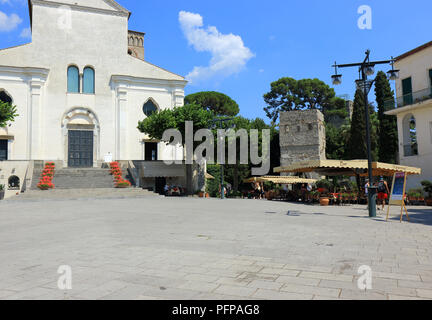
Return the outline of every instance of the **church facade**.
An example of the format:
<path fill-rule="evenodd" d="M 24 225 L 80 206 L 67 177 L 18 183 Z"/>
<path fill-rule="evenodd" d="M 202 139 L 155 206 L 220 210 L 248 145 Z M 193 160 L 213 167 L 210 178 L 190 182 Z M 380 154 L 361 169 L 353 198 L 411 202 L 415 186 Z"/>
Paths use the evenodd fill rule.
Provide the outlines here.
<path fill-rule="evenodd" d="M 174 148 L 150 139 L 137 130 L 138 121 L 159 110 L 183 105 L 186 82 L 184 78 L 147 62 L 144 56 L 144 33 L 128 30 L 128 23 L 131 13 L 113 0 L 29 0 L 32 37 L 31 43 L 7 49 L 0 49 L 0 98 L 17 106 L 19 115 L 9 127 L 0 129 L 0 160 L 25 161 L 39 160 L 54 161 L 66 167 L 98 167 L 109 158 L 120 161 L 133 160 L 183 160 L 183 151 L 181 147 Z"/>

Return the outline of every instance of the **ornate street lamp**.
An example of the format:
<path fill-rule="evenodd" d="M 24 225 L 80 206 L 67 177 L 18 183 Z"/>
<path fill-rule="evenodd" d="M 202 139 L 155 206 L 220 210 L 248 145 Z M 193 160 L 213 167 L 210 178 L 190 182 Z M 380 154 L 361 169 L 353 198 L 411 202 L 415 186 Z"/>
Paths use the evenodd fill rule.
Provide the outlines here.
<path fill-rule="evenodd" d="M 368 80 L 367 77 L 372 76 L 375 72 L 374 66 L 380 64 L 392 64 L 392 70 L 388 72 L 389 79 L 394 80 L 398 79 L 398 70 L 394 70 L 394 59 L 383 61 L 376 61 L 370 62 L 370 49 L 365 52 L 366 56 L 362 63 L 356 63 L 339 65 L 335 62 L 335 75 L 332 76 L 333 84 L 337 85 L 341 83 L 342 75 L 337 74 L 337 68 L 355 67 L 359 67 L 360 79 L 355 81 L 357 89 L 362 90 L 364 94 L 365 107 L 366 130 L 368 165 L 368 171 L 370 187 L 368 194 L 369 202 L 368 200 L 369 214 L 370 217 L 376 217 L 376 194 L 377 188 L 373 186 L 373 176 L 372 159 L 371 144 L 370 121 L 370 114 L 368 98 L 369 93 L 373 85 L 375 80 Z"/>
<path fill-rule="evenodd" d="M 391 70 L 387 72 L 387 73 L 389 80 L 395 80 L 399 79 L 399 70 L 395 70 L 394 67 L 394 63 L 395 61 L 393 57 L 392 58 L 392 63 L 391 61 L 392 68 Z"/>
<path fill-rule="evenodd" d="M 342 82 L 342 75 L 339 75 L 337 69 L 337 64 L 336 61 L 334 66 L 335 68 L 335 75 L 332 75 L 332 83 L 335 85 L 340 85 Z"/>
<path fill-rule="evenodd" d="M 369 65 L 365 67 L 365 72 L 367 76 L 371 76 L 374 75 L 375 71 L 374 67 L 373 65 Z"/>

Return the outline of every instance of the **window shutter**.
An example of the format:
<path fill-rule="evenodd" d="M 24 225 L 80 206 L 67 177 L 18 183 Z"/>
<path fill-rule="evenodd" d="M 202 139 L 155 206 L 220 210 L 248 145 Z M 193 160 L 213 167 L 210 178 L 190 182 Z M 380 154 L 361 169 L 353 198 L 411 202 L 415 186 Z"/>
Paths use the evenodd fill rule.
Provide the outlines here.
<path fill-rule="evenodd" d="M 96 93 L 95 92 L 95 73 L 93 69 L 89 67 L 87 67 L 84 69 L 83 80 L 83 93 L 92 94 Z"/>
<path fill-rule="evenodd" d="M 67 81 L 68 79 L 68 92 L 73 93 L 79 93 L 79 71 L 77 67 L 73 66 L 72 66 L 68 68 Z"/>
<path fill-rule="evenodd" d="M 407 78 L 402 81 L 403 93 L 403 95 L 406 95 L 412 93 L 412 82 L 411 78 Z"/>

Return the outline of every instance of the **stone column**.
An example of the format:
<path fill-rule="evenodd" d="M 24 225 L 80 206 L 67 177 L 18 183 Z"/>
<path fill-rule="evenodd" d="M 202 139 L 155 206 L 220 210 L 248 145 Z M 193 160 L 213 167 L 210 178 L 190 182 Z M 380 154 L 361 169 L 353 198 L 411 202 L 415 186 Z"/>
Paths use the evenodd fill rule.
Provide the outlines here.
<path fill-rule="evenodd" d="M 177 88 L 176 88 L 172 91 L 173 93 L 173 99 L 174 107 L 180 107 L 184 105 L 184 100 L 185 96 L 184 94 L 184 90 Z"/>
<path fill-rule="evenodd" d="M 127 88 L 117 88 L 117 99 L 116 122 L 116 160 L 128 160 L 127 157 L 128 153 L 127 138 L 128 127 L 127 126 Z"/>
<path fill-rule="evenodd" d="M 41 90 L 43 83 L 40 81 L 35 80 L 31 80 L 29 84 L 30 88 L 30 100 L 28 106 L 28 123 L 27 158 L 30 160 L 41 160 L 42 152 L 42 134 L 43 122 L 42 113 Z"/>

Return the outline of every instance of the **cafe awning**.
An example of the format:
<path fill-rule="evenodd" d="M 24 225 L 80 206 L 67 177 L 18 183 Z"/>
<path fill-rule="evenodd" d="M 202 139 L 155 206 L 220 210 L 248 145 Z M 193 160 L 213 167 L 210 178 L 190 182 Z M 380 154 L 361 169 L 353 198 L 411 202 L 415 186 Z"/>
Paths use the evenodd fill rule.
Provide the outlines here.
<path fill-rule="evenodd" d="M 244 183 L 263 182 L 271 182 L 277 184 L 304 184 L 302 183 L 312 184 L 317 182 L 317 180 L 313 179 L 309 179 L 303 178 L 296 176 L 264 176 L 262 177 L 254 177 L 247 179 L 244 180 Z"/>
<path fill-rule="evenodd" d="M 304 161 L 296 163 L 292 165 L 275 168 L 275 172 L 282 173 L 302 173 L 315 172 L 324 176 L 335 176 L 344 175 L 348 176 L 359 175 L 363 175 L 367 174 L 368 166 L 368 160 L 313 160 L 311 161 Z M 373 162 L 372 166 L 373 168 L 373 176 L 392 176 L 397 172 L 403 172 L 409 175 L 421 175 L 421 169 L 419 168 L 391 164 L 378 162 Z"/>

